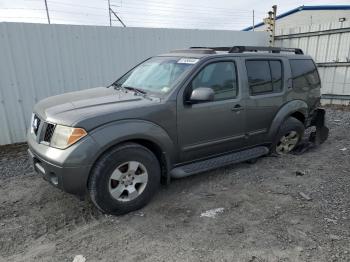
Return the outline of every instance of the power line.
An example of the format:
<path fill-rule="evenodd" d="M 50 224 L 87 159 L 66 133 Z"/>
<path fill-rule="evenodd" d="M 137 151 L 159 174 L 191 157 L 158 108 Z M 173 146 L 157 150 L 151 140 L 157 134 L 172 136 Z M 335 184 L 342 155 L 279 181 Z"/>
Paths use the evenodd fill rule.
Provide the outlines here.
<path fill-rule="evenodd" d="M 80 12 L 70 11 L 59 10 L 51 8 L 50 11 L 52 13 L 56 13 L 73 14 L 81 16 L 90 16 L 103 17 L 107 17 L 103 14 L 91 13 Z M 179 18 L 179 17 L 170 17 L 167 15 L 157 14 L 157 17 L 151 19 L 158 20 L 162 20 L 162 16 L 163 17 L 167 20 L 171 19 L 176 20 Z M 197 22 L 213 23 L 213 21 L 201 21 L 197 18 L 193 20 Z M 180 16 L 180 17 L 185 18 L 178 22 L 190 20 L 189 19 L 189 17 L 185 16 Z M 250 19 L 248 18 L 243 17 L 242 16 L 241 21 L 250 21 Z M 27 10 L 45 11 L 45 9 L 29 9 Z M 18 9 L 23 10 L 23 8 L 6 8 L 9 9 L 16 10 Z M 119 12 L 119 14 L 129 15 L 129 13 Z M 218 19 L 220 20 L 215 20 L 218 21 L 222 21 L 222 19 Z M 147 19 L 147 17 L 142 18 L 145 19 Z M 150 13 L 149 13 L 150 15 L 152 14 Z M 233 22 L 228 22 L 231 23 Z"/>
<path fill-rule="evenodd" d="M 124 27 L 125 25 L 120 16 L 121 14 L 128 21 L 140 24 L 146 23 L 152 23 L 173 24 L 175 22 L 183 27 L 191 23 L 197 26 L 205 26 L 225 28 L 234 25 L 239 25 L 246 26 L 251 20 L 251 10 L 238 10 L 230 11 L 226 8 L 221 8 L 205 6 L 197 7 L 195 10 L 186 8 L 192 5 L 185 5 L 181 8 L 176 6 L 170 6 L 165 3 L 154 1 L 149 1 L 146 3 L 153 3 L 153 5 L 144 8 L 130 4 L 119 6 L 119 12 L 108 10 L 110 15 L 110 26 L 112 23 L 111 12 Z M 49 23 L 51 23 L 50 14 L 73 14 L 79 16 L 107 18 L 105 14 L 101 14 L 85 12 L 64 11 L 53 8 L 56 6 L 68 6 L 84 8 L 88 8 L 106 11 L 106 8 L 88 5 L 83 5 L 68 3 L 62 3 L 49 0 L 50 10 L 48 10 L 47 4 L 47 0 L 44 0 L 45 5 L 45 9 L 39 8 L 34 8 L 30 9 L 24 8 L 0 8 L 7 10 L 23 10 L 46 11 L 47 19 Z M 219 14 L 215 14 L 210 10 L 205 8 L 209 8 L 226 11 Z M 197 14 L 197 13 L 202 16 L 195 16 L 189 17 L 186 13 Z M 175 13 L 172 17 L 163 12 L 173 12 Z M 25 1 L 39 2 L 43 3 L 43 0 L 27 0 Z M 54 21 L 63 21 L 65 20 L 52 17 Z M 142 19 L 132 18 L 133 14 L 135 16 L 142 16 Z M 238 13 L 249 13 L 249 17 Z M 216 19 L 215 20 L 205 21 L 206 20 L 211 17 Z M 6 18 L 16 19 L 16 17 L 8 17 Z M 175 12 L 179 10 L 184 10 L 180 12 Z M 67 21 L 72 21 L 69 17 Z M 215 17 L 220 14 L 219 18 Z M 30 19 L 30 17 L 21 17 L 26 18 Z M 102 0 L 105 2 L 110 0 Z M 98 22 L 96 21 L 88 21 L 91 22 Z M 132 0 L 137 2 L 139 0 Z M 232 21 L 234 17 L 235 21 Z M 225 25 L 225 19 L 227 20 Z"/>
<path fill-rule="evenodd" d="M 202 9 L 200 10 L 196 9 L 196 10 L 178 7 L 174 6 L 170 7 L 168 6 L 164 7 L 157 5 L 159 6 L 146 7 L 147 11 L 153 10 L 166 11 L 186 10 L 188 10 L 183 12 L 188 13 L 192 13 L 190 14 L 196 13 L 211 14 L 213 10 L 209 9 Z M 50 4 L 68 6 L 87 8 L 102 10 L 106 10 L 107 9 L 101 7 L 84 5 L 67 3 L 62 3 L 50 0 L 49 2 Z M 226 15 L 227 16 L 241 16 L 240 14 L 236 14 L 241 12 L 244 13 L 251 14 L 251 10 L 235 10 L 231 11 L 227 9 L 222 9 L 226 11 L 225 13 L 220 13 L 220 16 Z M 136 6 L 132 4 L 128 3 L 128 4 L 121 7 L 120 6 L 115 6 L 118 7 L 121 9 L 133 9 L 131 10 L 138 9 L 145 10 L 145 8 L 138 5 Z M 259 13 L 265 14 L 265 12 L 261 12 Z M 112 7 L 116 5 L 111 4 Z M 35 0 L 29 0 L 32 1 L 37 1 Z M 258 13 L 260 12 L 255 12 Z"/>
<path fill-rule="evenodd" d="M 106 23 L 105 22 L 98 20 L 92 20 L 81 18 L 78 20 L 69 18 L 67 19 L 55 18 L 54 17 L 53 22 L 55 24 L 59 21 L 64 23 L 62 24 L 68 24 L 71 22 L 79 23 L 80 24 L 84 24 L 88 23 L 93 25 L 96 24 L 104 25 Z M 171 28 L 179 28 L 179 27 L 175 25 L 172 21 L 166 20 L 144 20 L 146 21 L 142 21 L 142 26 L 146 24 L 150 24 L 154 26 L 158 24 L 160 28 L 164 26 L 165 25 L 171 25 Z M 183 26 L 181 24 L 181 28 L 190 28 L 190 26 L 198 29 L 203 28 L 208 25 L 212 25 L 210 26 L 213 27 L 213 25 L 209 24 L 185 21 Z M 2 16 L 2 18 L 13 19 L 35 19 L 46 20 L 46 18 L 37 16 L 18 16 L 14 17 L 8 16 Z M 214 25 L 214 27 L 218 28 L 219 29 L 231 29 L 230 25 L 224 25 L 226 26 L 218 25 Z M 131 20 L 128 20 L 131 24 L 134 23 L 140 24 L 140 20 L 136 19 L 129 19 Z M 113 21 L 117 21 L 119 20 L 113 19 L 111 20 Z M 236 24 L 241 26 L 244 24 Z"/>
<path fill-rule="evenodd" d="M 135 12 L 131 13 L 126 11 L 121 10 L 123 11 L 119 11 L 118 14 L 121 14 L 126 16 L 129 17 L 133 15 L 137 15 L 143 17 L 142 19 L 147 16 L 165 17 L 166 18 L 168 19 L 172 18 L 181 19 L 186 19 L 191 17 L 185 15 L 177 14 L 173 16 L 170 16 L 166 14 L 153 13 L 149 12 Z M 194 20 L 202 19 L 206 19 L 211 18 L 216 20 L 216 21 L 220 20 L 220 21 L 224 20 L 229 21 L 233 18 L 248 22 L 249 21 L 250 23 L 251 19 L 250 16 L 244 17 L 240 16 L 236 17 L 233 16 L 228 19 L 229 18 L 223 17 L 217 18 L 213 16 L 211 17 L 205 16 L 207 17 L 198 17 L 190 18 Z M 214 21 L 209 21 L 212 22 Z"/>
<path fill-rule="evenodd" d="M 106 18 L 106 15 L 98 14 L 89 13 L 85 13 L 70 11 L 54 10 L 50 10 L 50 13 L 57 13 L 68 14 L 72 14 L 80 16 L 89 16 L 98 17 L 102 17 Z"/>
<path fill-rule="evenodd" d="M 235 22 L 227 23 L 223 25 L 222 23 L 218 23 L 214 24 L 210 22 L 204 21 L 195 21 L 183 20 L 182 22 L 181 20 L 181 25 L 185 25 L 190 23 L 200 25 L 222 26 L 224 26 L 228 27 L 232 25 L 246 25 L 246 23 L 244 22 Z M 157 23 L 164 23 L 168 22 L 174 25 L 174 21 L 172 21 L 169 19 L 143 19 L 141 23 L 141 24 L 146 22 Z M 138 22 L 140 25 L 140 20 L 138 19 L 128 19 L 128 22 L 133 21 Z"/>
<path fill-rule="evenodd" d="M 44 17 L 32 16 L 18 16 L 14 17 L 10 16 L 1 16 L 0 19 L 4 18 L 9 19 L 35 19 L 48 20 Z"/>
<path fill-rule="evenodd" d="M 215 25 L 216 24 L 211 21 L 195 20 L 188 18 L 189 19 L 184 19 L 178 20 L 178 17 L 169 17 L 165 15 L 163 16 L 159 16 L 151 18 L 152 17 L 144 17 L 141 22 L 140 19 L 132 18 L 127 19 L 137 21 L 142 23 L 142 21 L 146 20 L 154 22 L 161 22 L 165 21 L 174 20 L 178 22 L 183 23 L 191 22 L 205 24 L 211 24 Z M 106 18 L 106 16 L 102 14 L 84 13 L 81 12 L 67 11 L 52 9 L 50 9 L 50 13 L 72 14 L 80 16 L 87 16 Z M 239 21 L 234 22 L 230 20 L 230 22 L 226 24 L 237 24 Z M 16 18 L 20 16 L 18 16 L 6 16 L 12 18 Z M 35 10 L 45 11 L 45 9 L 37 9 Z M 241 21 L 239 24 L 245 23 L 245 21 Z M 218 20 L 216 21 L 220 21 L 222 20 Z M 56 18 L 53 19 L 56 20 Z"/>
<path fill-rule="evenodd" d="M 36 11 L 44 11 L 47 9 L 39 8 L 41 9 L 37 8 L 29 8 L 31 9 L 25 8 L 19 8 L 15 7 L 17 8 L 0 8 L 0 10 L 28 10 L 33 11 L 31 10 Z"/>
<path fill-rule="evenodd" d="M 77 7 L 89 8 L 94 9 L 104 10 L 108 10 L 108 6 L 107 8 L 98 7 L 94 6 L 90 6 L 75 4 L 66 3 L 62 3 L 54 1 L 50 1 L 50 5 L 52 3 L 56 5 L 70 6 Z"/>
<path fill-rule="evenodd" d="M 143 0 L 133 0 L 133 2 L 142 2 L 143 4 L 148 3 L 155 5 L 171 8 L 176 9 L 185 9 L 189 10 L 193 12 L 194 10 L 198 11 L 199 10 L 211 11 L 216 10 L 220 10 L 227 11 L 231 7 L 219 8 L 221 7 L 211 6 L 196 5 L 186 4 L 187 5 L 181 4 L 181 6 L 189 7 L 187 8 L 178 7 L 171 5 L 170 5 L 167 3 L 151 0 L 147 0 L 147 2 L 146 2 Z M 236 9 L 233 7 L 230 9 L 233 9 L 235 13 L 236 12 L 241 12 L 239 11 L 247 12 L 251 13 L 251 10 L 240 9 Z M 125 4 L 127 5 L 131 4 L 129 3 Z M 263 13 L 265 12 L 260 12 Z"/>
<path fill-rule="evenodd" d="M 118 13 L 125 12 L 123 13 L 128 12 L 130 15 L 138 13 L 145 14 L 158 15 L 160 11 L 162 15 L 164 12 L 173 11 L 171 10 L 159 10 L 157 9 L 155 10 L 159 12 L 154 12 L 155 9 L 152 9 L 147 10 L 143 9 L 139 10 L 134 10 L 138 8 L 127 8 L 123 8 L 122 7 Z M 228 19 L 236 17 L 241 18 L 245 18 L 250 17 L 252 12 L 251 12 L 245 16 L 244 16 L 240 14 L 232 14 L 228 13 L 224 14 L 218 14 L 210 12 L 206 13 L 197 13 L 204 16 L 209 16 L 215 18 L 215 19 L 222 18 Z M 189 14 L 185 12 L 186 13 L 181 12 L 179 15 L 179 12 L 174 12 L 174 15 L 178 17 L 187 17 L 191 16 Z M 192 18 L 196 13 L 192 12 L 191 13 Z M 167 18 L 168 17 L 170 15 L 166 14 Z"/>
<path fill-rule="evenodd" d="M 179 7 L 161 7 L 153 6 L 151 7 L 149 6 L 146 8 L 138 6 L 133 6 L 131 3 L 120 8 L 120 10 L 127 9 L 132 10 L 136 9 L 149 10 L 168 11 L 179 12 L 184 13 L 197 14 L 195 13 L 202 14 L 213 14 L 213 10 L 208 9 L 206 10 L 201 10 L 195 9 L 197 10 L 183 8 Z M 226 9 L 225 12 L 215 13 L 216 14 L 222 16 L 222 15 L 233 16 L 242 16 L 242 14 L 251 14 L 251 10 L 241 11 L 233 11 Z"/>
<path fill-rule="evenodd" d="M 152 1 L 148 0 L 146 3 L 144 0 L 133 0 L 133 2 L 140 2 L 143 4 L 147 3 L 151 3 L 154 6 L 171 9 L 186 10 L 188 10 L 192 12 L 202 10 L 211 12 L 213 10 L 221 10 L 226 11 L 230 9 L 231 9 L 233 13 L 241 12 L 246 13 L 251 13 L 251 10 L 247 9 L 237 9 L 233 7 L 228 7 L 222 8 L 214 6 L 205 6 L 191 5 L 187 4 L 185 5 L 181 4 L 181 6 L 187 7 L 189 8 L 185 8 L 177 6 L 170 5 L 166 3 L 157 1 Z M 77 6 L 87 8 L 89 8 L 105 10 L 106 9 L 99 6 L 84 5 L 68 3 L 63 3 L 55 1 L 50 0 L 49 3 L 53 3 L 61 5 L 73 6 Z M 114 6 L 121 8 L 125 7 L 125 5 L 130 5 L 135 7 L 140 6 L 129 2 L 124 2 L 124 4 L 120 6 L 116 5 Z M 27 2 L 41 2 L 44 0 L 24 0 Z M 265 12 L 259 11 L 254 11 L 257 13 L 265 14 Z M 108 2 L 108 0 L 103 0 L 100 2 Z M 113 6 L 113 4 L 110 5 Z"/>
<path fill-rule="evenodd" d="M 148 21 L 143 21 L 142 23 L 142 27 L 148 27 L 144 25 L 146 25 L 150 26 L 153 28 L 169 28 L 180 29 L 179 27 L 174 25 L 175 24 L 167 21 L 162 22 Z M 181 29 L 199 29 L 226 30 L 232 30 L 232 27 L 226 26 L 228 27 L 221 27 L 223 26 L 217 27 L 210 27 L 203 25 L 200 26 L 196 24 L 192 23 L 191 24 L 187 23 L 185 24 L 187 25 L 181 26 Z M 130 27 L 141 27 L 139 26 L 135 26 L 132 21 L 128 21 L 129 28 Z M 135 20 L 134 19 L 135 23 L 136 23 L 140 22 Z M 116 21 L 118 20 L 113 20 L 112 18 L 112 21 Z"/>

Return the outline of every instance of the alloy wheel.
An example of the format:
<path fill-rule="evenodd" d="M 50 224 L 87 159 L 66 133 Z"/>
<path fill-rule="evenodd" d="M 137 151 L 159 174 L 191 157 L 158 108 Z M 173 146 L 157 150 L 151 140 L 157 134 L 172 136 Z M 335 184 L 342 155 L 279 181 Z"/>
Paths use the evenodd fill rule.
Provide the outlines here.
<path fill-rule="evenodd" d="M 144 190 L 147 184 L 148 180 L 148 174 L 147 170 L 144 165 L 137 161 L 129 161 L 124 163 L 123 163 L 116 168 L 111 175 L 109 182 L 109 191 L 113 198 L 117 199 L 116 200 L 125 202 L 130 201 L 138 197 Z"/>
<path fill-rule="evenodd" d="M 295 131 L 291 131 L 281 137 L 280 141 L 277 143 L 276 148 L 276 152 L 279 154 L 286 154 L 292 151 L 298 143 L 300 138 L 299 134 Z"/>

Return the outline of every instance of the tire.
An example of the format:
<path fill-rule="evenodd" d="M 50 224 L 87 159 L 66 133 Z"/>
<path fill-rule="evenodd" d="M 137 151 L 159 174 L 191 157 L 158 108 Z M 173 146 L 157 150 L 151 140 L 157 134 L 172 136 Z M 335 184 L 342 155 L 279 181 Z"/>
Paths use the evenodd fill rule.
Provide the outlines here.
<path fill-rule="evenodd" d="M 302 122 L 293 117 L 288 117 L 282 124 L 270 149 L 271 154 L 277 155 L 281 155 L 286 154 L 294 150 L 301 140 L 304 134 L 305 128 Z"/>
<path fill-rule="evenodd" d="M 159 162 L 155 155 L 148 149 L 136 143 L 126 143 L 111 149 L 102 155 L 93 168 L 88 181 L 88 190 L 92 201 L 102 212 L 115 215 L 120 215 L 137 210 L 145 206 L 151 199 L 158 190 L 160 183 L 161 172 Z"/>

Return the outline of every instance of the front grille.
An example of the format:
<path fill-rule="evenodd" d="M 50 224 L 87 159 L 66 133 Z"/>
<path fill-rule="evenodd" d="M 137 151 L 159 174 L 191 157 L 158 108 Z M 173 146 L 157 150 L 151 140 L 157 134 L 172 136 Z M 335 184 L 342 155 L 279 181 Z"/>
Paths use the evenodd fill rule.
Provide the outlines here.
<path fill-rule="evenodd" d="M 46 127 L 44 137 L 43 136 L 43 141 L 46 142 L 50 143 L 51 139 L 55 129 L 55 125 L 50 123 L 46 123 Z"/>
<path fill-rule="evenodd" d="M 39 143 L 44 142 L 42 143 L 48 144 L 50 143 L 55 130 L 56 125 L 51 123 L 49 123 L 41 119 L 40 118 L 40 117 L 35 114 L 33 114 L 32 122 L 31 126 L 32 132 L 36 137 L 36 141 Z"/>

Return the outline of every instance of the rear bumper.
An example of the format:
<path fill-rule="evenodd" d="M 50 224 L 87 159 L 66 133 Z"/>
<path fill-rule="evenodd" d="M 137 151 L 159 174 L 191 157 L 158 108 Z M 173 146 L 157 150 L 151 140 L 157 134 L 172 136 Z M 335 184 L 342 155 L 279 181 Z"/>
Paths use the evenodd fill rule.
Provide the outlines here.
<path fill-rule="evenodd" d="M 320 108 L 319 108 L 317 109 L 316 109 L 312 117 L 311 121 L 310 126 L 314 126 L 316 127 L 316 131 L 312 132 L 309 139 L 312 142 L 317 145 L 321 144 L 326 141 L 328 137 L 329 131 L 325 124 L 325 115 L 326 113 L 324 109 Z"/>

